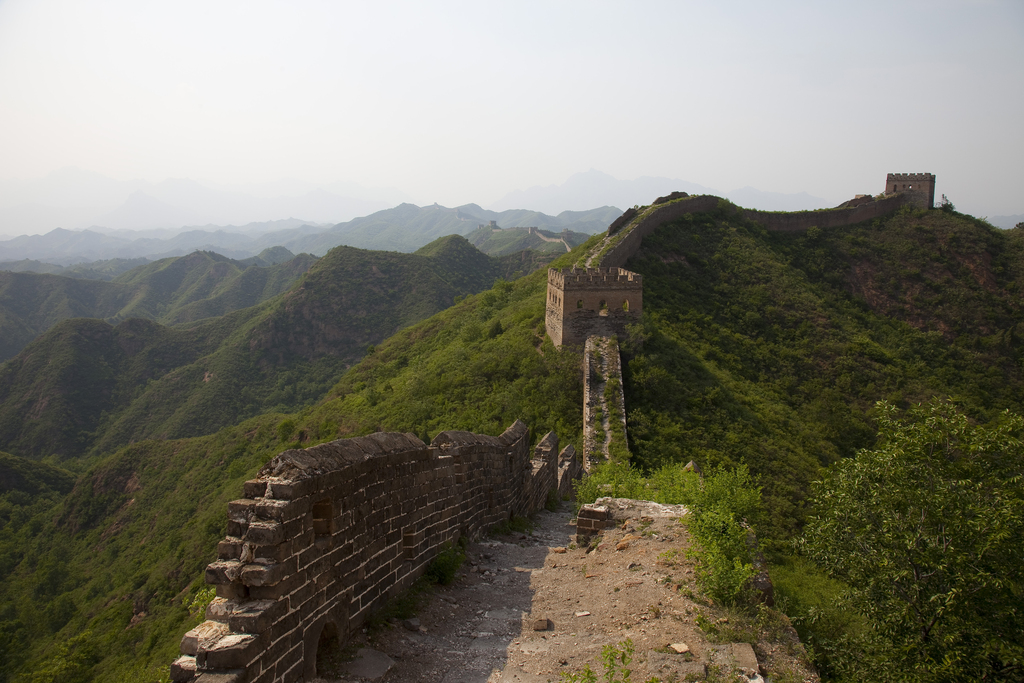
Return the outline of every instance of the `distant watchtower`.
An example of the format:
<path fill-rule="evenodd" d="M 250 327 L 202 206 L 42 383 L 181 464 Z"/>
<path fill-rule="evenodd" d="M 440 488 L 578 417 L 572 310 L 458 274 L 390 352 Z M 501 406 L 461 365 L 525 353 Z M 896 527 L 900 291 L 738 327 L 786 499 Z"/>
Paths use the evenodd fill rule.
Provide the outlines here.
<path fill-rule="evenodd" d="M 911 204 L 920 208 L 934 209 L 935 175 L 930 173 L 910 173 L 906 174 L 888 173 L 886 183 L 885 194 L 905 193 L 909 196 Z"/>
<path fill-rule="evenodd" d="M 582 345 L 590 335 L 610 336 L 615 334 L 624 335 L 626 324 L 638 321 L 642 312 L 642 275 L 620 268 L 574 268 L 563 270 L 549 269 L 545 325 L 548 334 L 555 346 Z"/>

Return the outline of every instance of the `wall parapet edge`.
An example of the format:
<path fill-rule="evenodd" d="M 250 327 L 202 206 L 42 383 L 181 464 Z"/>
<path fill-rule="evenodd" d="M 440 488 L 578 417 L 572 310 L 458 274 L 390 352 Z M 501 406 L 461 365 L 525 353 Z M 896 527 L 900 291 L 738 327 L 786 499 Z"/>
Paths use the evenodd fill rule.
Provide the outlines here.
<path fill-rule="evenodd" d="M 218 544 L 218 559 L 206 568 L 206 582 L 216 587 L 217 596 L 207 610 L 205 621 L 182 638 L 180 656 L 171 666 L 171 679 L 176 682 L 205 680 L 204 674 L 215 674 L 235 683 L 271 683 L 310 680 L 316 675 L 316 653 L 325 629 L 344 638 L 387 600 L 411 585 L 446 544 L 477 535 L 490 526 L 541 509 L 552 492 L 571 493 L 573 479 L 583 471 L 572 445 L 558 452 L 558 437 L 551 431 L 530 451 L 528 426 L 518 420 L 498 437 L 454 430 L 439 433 L 428 446 L 413 434 L 379 433 L 281 452 L 243 485 L 243 497 L 228 504 L 227 536 Z"/>

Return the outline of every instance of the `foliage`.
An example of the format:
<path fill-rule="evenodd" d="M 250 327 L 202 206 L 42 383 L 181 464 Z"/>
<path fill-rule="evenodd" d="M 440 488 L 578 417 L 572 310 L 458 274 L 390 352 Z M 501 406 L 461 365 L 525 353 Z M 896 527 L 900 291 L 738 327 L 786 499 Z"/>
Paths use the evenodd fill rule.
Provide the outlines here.
<path fill-rule="evenodd" d="M 107 453 L 135 440 L 202 435 L 269 411 L 291 411 L 320 399 L 350 364 L 356 362 L 367 348 L 395 331 L 422 320 L 451 305 L 454 296 L 488 289 L 504 271 L 504 264 L 481 253 L 460 237 L 452 236 L 428 245 L 418 254 L 386 253 L 339 247 L 314 263 L 289 292 L 256 306 L 171 329 L 139 318 L 113 325 L 99 320 L 65 320 L 31 344 L 23 353 L 0 367 L 0 446 L 35 460 L 55 453 L 65 459 Z M 175 270 L 176 265 L 159 261 L 124 276 L 132 282 L 202 289 L 205 278 Z M 494 320 L 493 335 L 498 336 L 504 323 Z M 203 258 L 216 262 L 224 257 L 207 254 Z"/>
<path fill-rule="evenodd" d="M 954 204 L 947 198 L 945 194 L 942 194 L 939 209 L 947 213 L 954 213 L 956 210 Z"/>
<path fill-rule="evenodd" d="M 602 649 L 601 659 L 604 672 L 602 679 L 605 683 L 630 683 L 632 670 L 627 668 L 633 660 L 634 652 L 634 646 L 630 638 L 615 645 L 607 645 Z M 599 679 L 588 663 L 580 673 L 561 672 L 560 677 L 562 681 L 573 683 L 597 683 Z M 658 679 L 652 677 L 647 683 L 657 683 Z"/>
<path fill-rule="evenodd" d="M 727 209 L 688 216 L 649 235 L 627 266 L 644 276 L 644 317 L 624 341 L 624 381 L 632 462 L 648 474 L 666 464 L 694 460 L 702 467 L 746 465 L 761 484 L 767 517 L 759 535 L 773 545 L 797 534 L 806 515 L 810 485 L 827 465 L 873 444 L 875 436 L 871 423 L 875 402 L 881 397 L 903 406 L 935 396 L 956 396 L 972 416 L 986 421 L 1004 408 L 1017 408 L 1024 385 L 1024 330 L 1017 332 L 1024 309 L 1024 234 L 996 230 L 961 214 L 912 210 L 860 225 L 802 233 L 770 233 Z"/>
<path fill-rule="evenodd" d="M 846 602 L 865 616 L 871 629 L 860 657 L 846 664 L 893 681 L 1024 680 L 1024 646 L 1018 637 L 1024 630 L 1024 569 L 1021 540 L 1024 535 L 1024 418 L 1007 412 L 988 425 L 975 425 L 950 402 L 937 401 L 909 409 L 903 417 L 892 404 L 880 402 L 878 446 L 833 466 L 825 480 L 814 486 L 814 511 L 805 530 L 804 546 L 811 558 L 848 586 Z"/>
<path fill-rule="evenodd" d="M 462 543 L 455 545 L 448 543 L 440 550 L 438 554 L 428 565 L 425 571 L 425 576 L 434 583 L 445 585 L 451 584 L 465 559 L 464 539 Z"/>
<path fill-rule="evenodd" d="M 53 656 L 40 668 L 27 677 L 27 683 L 88 683 L 93 680 L 92 672 L 93 668 L 100 658 L 99 652 L 90 631 L 84 631 L 61 645 Z"/>

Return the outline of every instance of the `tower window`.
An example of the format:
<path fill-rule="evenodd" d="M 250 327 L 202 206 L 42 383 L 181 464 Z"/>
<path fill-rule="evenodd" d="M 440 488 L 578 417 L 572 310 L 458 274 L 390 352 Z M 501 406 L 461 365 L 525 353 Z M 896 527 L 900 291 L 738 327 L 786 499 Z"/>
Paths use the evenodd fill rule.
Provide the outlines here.
<path fill-rule="evenodd" d="M 333 531 L 333 506 L 330 499 L 325 499 L 313 504 L 312 511 L 314 533 L 318 537 L 331 535 Z"/>

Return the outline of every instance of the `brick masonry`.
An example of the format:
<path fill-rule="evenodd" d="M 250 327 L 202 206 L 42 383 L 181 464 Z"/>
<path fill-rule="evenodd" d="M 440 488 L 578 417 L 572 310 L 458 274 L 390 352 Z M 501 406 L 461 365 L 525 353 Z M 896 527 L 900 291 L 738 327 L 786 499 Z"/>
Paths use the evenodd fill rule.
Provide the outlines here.
<path fill-rule="evenodd" d="M 357 628 L 389 599 L 411 585 L 445 545 L 476 534 L 515 515 L 527 515 L 543 507 L 552 490 L 567 496 L 583 468 L 571 444 L 559 453 L 557 435 L 549 432 L 531 452 L 528 427 L 519 420 L 498 437 L 455 431 L 441 432 L 428 446 L 411 434 L 381 433 L 283 452 L 268 462 L 244 488 L 244 497 L 228 504 L 227 536 L 218 546 L 219 559 L 207 566 L 206 583 L 216 586 L 217 597 L 209 606 L 204 623 L 187 633 L 181 641 L 181 656 L 171 665 L 171 680 L 201 683 L 289 683 L 312 680 L 316 674 L 316 653 L 323 631 L 343 637 Z"/>
<path fill-rule="evenodd" d="M 556 346 L 582 346 L 590 335 L 610 336 L 625 334 L 625 326 L 640 319 L 643 307 L 641 275 L 618 267 L 610 268 L 575 268 L 563 270 L 549 269 L 545 323 L 547 332 Z"/>

